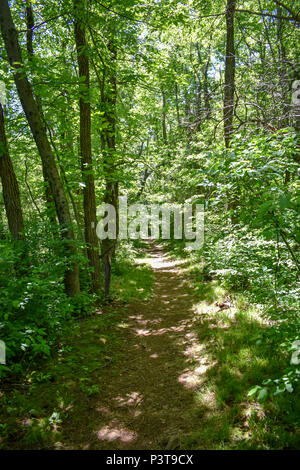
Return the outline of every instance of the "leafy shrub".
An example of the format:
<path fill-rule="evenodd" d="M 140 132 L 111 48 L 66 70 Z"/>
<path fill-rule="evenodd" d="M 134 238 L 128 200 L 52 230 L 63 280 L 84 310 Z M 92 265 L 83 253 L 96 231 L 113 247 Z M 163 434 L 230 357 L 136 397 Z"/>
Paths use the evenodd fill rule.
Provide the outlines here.
<path fill-rule="evenodd" d="M 0 284 L 1 288 L 0 305 L 0 337 L 6 344 L 6 365 L 0 366 L 0 377 L 12 373 L 20 371 L 26 361 L 50 355 L 59 334 L 67 323 L 71 322 L 72 314 L 90 313 L 93 297 L 83 292 L 73 299 L 68 298 L 64 291 L 63 278 L 66 267 L 66 260 L 62 253 L 61 242 L 49 225 L 48 221 L 32 221 L 26 235 L 26 254 L 24 258 L 24 246 L 13 244 L 11 240 L 0 239 Z"/>
<path fill-rule="evenodd" d="M 299 179 L 297 178 L 298 162 L 296 134 L 289 129 L 285 129 L 274 134 L 257 136 L 250 140 L 237 135 L 230 150 L 217 150 L 215 156 L 209 158 L 210 168 L 205 164 L 203 170 L 206 176 L 202 185 L 208 196 L 206 207 L 205 243 L 202 250 L 192 254 L 198 264 L 204 281 L 209 278 L 218 278 L 226 289 L 244 294 L 263 313 L 269 326 L 259 340 L 273 345 L 286 359 L 287 368 L 280 377 L 266 377 L 264 384 L 260 384 L 250 392 L 264 400 L 271 393 L 292 392 L 297 385 L 300 373 L 298 364 L 290 364 L 292 346 L 299 337 L 300 321 L 299 309 L 300 287 L 299 279 L 300 219 Z"/>

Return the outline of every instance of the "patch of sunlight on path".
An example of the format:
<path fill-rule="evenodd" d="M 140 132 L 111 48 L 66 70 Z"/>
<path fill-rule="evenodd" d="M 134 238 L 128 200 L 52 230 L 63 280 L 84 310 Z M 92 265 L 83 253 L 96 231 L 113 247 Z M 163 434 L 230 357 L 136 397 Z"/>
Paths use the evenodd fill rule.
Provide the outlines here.
<path fill-rule="evenodd" d="M 135 261 L 136 264 L 148 264 L 152 269 L 157 270 L 162 270 L 166 269 L 170 272 L 177 272 L 177 268 L 185 263 L 185 260 L 181 260 L 177 259 L 173 260 L 163 253 L 163 245 L 155 245 L 155 248 L 150 248 L 149 251 L 151 250 L 151 257 L 140 258 L 136 258 Z"/>

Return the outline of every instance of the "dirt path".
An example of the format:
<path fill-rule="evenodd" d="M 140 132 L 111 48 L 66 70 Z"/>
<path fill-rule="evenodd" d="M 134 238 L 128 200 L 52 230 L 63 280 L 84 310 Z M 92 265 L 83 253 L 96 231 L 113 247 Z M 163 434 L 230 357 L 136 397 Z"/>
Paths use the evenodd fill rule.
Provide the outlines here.
<path fill-rule="evenodd" d="M 158 448 L 173 449 L 180 446 L 181 441 L 194 425 L 199 427 L 199 419 L 194 399 L 195 387 L 199 386 L 199 371 L 195 373 L 192 365 L 198 350 L 193 343 L 194 336 L 191 330 L 194 315 L 193 306 L 194 301 L 192 289 L 179 270 L 180 262 L 171 260 L 164 256 L 160 245 L 149 248 L 150 257 L 139 261 L 149 263 L 156 274 L 153 294 L 149 300 L 127 305 L 128 317 L 124 319 L 123 339 L 121 345 L 121 360 L 115 367 L 109 369 L 105 377 L 100 400 L 90 400 L 88 421 L 87 425 L 73 423 L 73 429 L 67 426 L 68 448 L 105 449 L 154 449 Z"/>
<path fill-rule="evenodd" d="M 249 390 L 278 370 L 278 356 L 274 352 L 267 357 L 265 345 L 257 341 L 265 327 L 253 306 L 241 303 L 239 307 L 226 291 L 215 281 L 193 280 L 193 288 L 188 280 L 193 275 L 189 263 L 173 260 L 163 253 L 162 247 L 153 245 L 148 250 L 148 257 L 138 261 L 148 263 L 153 270 L 155 281 L 151 297 L 146 300 L 136 300 L 131 303 L 116 301 L 105 307 L 102 313 L 70 324 L 70 328 L 60 344 L 60 349 L 53 358 L 28 374 L 26 383 L 9 395 L 0 391 L 6 407 L 0 419 L 8 427 L 0 426 L 0 431 L 4 431 L 4 438 L 0 437 L 0 447 L 7 449 L 101 449 L 105 450 L 176 449 L 299 449 L 299 434 L 294 420 L 298 410 L 297 397 L 286 405 L 285 412 L 278 408 L 270 408 L 248 397 Z M 125 278 L 135 286 L 146 286 L 149 279 L 144 283 L 144 269 L 134 269 L 132 279 Z M 136 283 L 136 275 L 141 275 L 140 283 Z"/>

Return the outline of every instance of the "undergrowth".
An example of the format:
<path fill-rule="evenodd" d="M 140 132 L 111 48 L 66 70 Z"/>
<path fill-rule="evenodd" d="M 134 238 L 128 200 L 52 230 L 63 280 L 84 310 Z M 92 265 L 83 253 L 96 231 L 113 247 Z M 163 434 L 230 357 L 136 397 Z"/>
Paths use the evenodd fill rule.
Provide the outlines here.
<path fill-rule="evenodd" d="M 122 322 L 126 313 L 126 303 L 135 299 L 144 299 L 150 295 L 154 276 L 146 265 L 134 265 L 134 257 L 138 255 L 139 251 L 128 246 L 122 246 L 118 252 L 117 261 L 113 267 L 112 284 L 112 302 L 103 313 L 101 305 L 91 307 L 82 314 L 76 313 L 70 304 L 64 312 L 62 285 L 60 292 L 58 284 L 55 290 L 49 288 L 49 279 L 37 281 L 40 288 L 35 294 L 39 293 L 40 310 L 48 308 L 49 323 L 44 326 L 43 334 L 39 337 L 38 310 L 26 308 L 23 318 L 14 323 L 14 330 L 19 336 L 12 336 L 11 354 L 8 350 L 6 366 L 1 365 L 2 375 L 0 386 L 0 448 L 9 449 L 52 448 L 60 439 L 61 424 L 71 417 L 81 416 L 88 397 L 101 392 L 101 379 L 106 369 L 118 360 L 117 349 L 119 334 L 115 327 L 118 322 Z M 24 344 L 27 336 L 23 334 L 23 328 L 27 328 L 29 354 L 19 346 L 17 340 L 20 335 Z M 55 315 L 54 305 L 58 305 L 61 315 Z M 45 346 L 38 349 L 37 346 L 43 339 Z M 33 301 L 38 305 L 38 298 L 32 296 Z M 43 288 L 46 295 L 41 296 Z M 6 299 L 10 299 L 8 290 Z M 23 291 L 19 290 L 20 298 Z M 24 279 L 19 282 L 27 283 Z M 32 307 L 33 303 L 27 302 Z M 4 326 L 3 331 L 8 331 Z"/>
<path fill-rule="evenodd" d="M 266 285 L 266 271 L 251 270 L 251 261 L 246 263 L 247 251 L 235 258 L 236 265 L 231 269 L 231 252 L 225 239 L 219 241 L 219 247 L 211 244 L 209 235 L 207 243 L 201 252 L 186 253 L 184 242 L 168 242 L 166 245 L 171 256 L 186 258 L 185 273 L 189 277 L 199 301 L 196 310 L 201 323 L 197 328 L 197 343 L 203 347 L 203 354 L 207 356 L 205 378 L 196 396 L 199 412 L 199 430 L 192 432 L 181 444 L 182 448 L 198 449 L 297 449 L 300 445 L 300 415 L 299 382 L 293 378 L 297 370 L 297 364 L 291 364 L 293 350 L 287 346 L 295 336 L 298 317 L 292 319 L 292 329 L 286 328 L 283 315 L 277 317 L 269 314 L 274 300 L 271 281 Z M 253 253 L 248 254 L 247 260 L 256 258 Z M 219 269 L 226 263 L 227 270 Z M 235 243 L 233 250 L 239 251 Z M 264 256 L 269 256 L 264 249 Z M 195 369 L 200 366 L 195 362 Z"/>

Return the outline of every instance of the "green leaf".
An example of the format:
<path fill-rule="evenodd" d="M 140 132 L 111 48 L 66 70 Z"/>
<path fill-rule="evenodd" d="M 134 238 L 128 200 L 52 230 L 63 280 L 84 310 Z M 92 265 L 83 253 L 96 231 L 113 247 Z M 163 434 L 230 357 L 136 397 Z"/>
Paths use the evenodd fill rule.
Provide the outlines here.
<path fill-rule="evenodd" d="M 257 398 L 260 403 L 264 402 L 266 399 L 268 395 L 268 390 L 265 386 L 263 389 L 262 387 L 258 394 Z"/>

